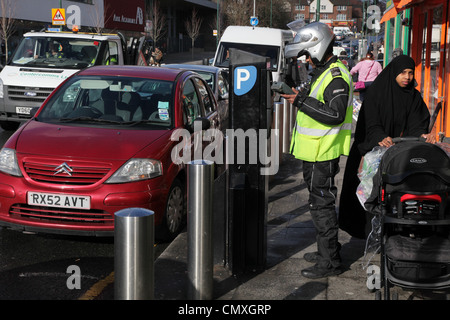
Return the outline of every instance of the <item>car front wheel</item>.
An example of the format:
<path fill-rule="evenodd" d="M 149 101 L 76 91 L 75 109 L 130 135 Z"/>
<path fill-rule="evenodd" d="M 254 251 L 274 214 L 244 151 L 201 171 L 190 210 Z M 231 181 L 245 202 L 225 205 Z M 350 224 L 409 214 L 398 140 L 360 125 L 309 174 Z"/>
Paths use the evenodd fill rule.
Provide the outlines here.
<path fill-rule="evenodd" d="M 175 179 L 170 189 L 167 201 L 163 220 L 161 228 L 161 240 L 171 240 L 175 238 L 182 230 L 185 224 L 186 218 L 186 198 L 185 189 L 183 185 L 179 179 Z"/>

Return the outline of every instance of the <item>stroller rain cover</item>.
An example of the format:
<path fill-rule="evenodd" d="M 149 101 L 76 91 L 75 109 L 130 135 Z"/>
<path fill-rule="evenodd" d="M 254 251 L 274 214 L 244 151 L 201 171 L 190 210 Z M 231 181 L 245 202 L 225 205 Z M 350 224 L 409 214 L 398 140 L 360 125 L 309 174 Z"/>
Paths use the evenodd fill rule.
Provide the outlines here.
<path fill-rule="evenodd" d="M 383 183 L 391 185 L 395 188 L 405 191 L 428 192 L 450 190 L 450 159 L 445 151 L 436 145 L 419 141 L 405 141 L 396 144 L 386 150 L 380 163 L 378 170 L 373 178 L 373 188 L 371 193 L 365 204 L 367 210 L 376 215 L 381 213 L 381 188 Z"/>

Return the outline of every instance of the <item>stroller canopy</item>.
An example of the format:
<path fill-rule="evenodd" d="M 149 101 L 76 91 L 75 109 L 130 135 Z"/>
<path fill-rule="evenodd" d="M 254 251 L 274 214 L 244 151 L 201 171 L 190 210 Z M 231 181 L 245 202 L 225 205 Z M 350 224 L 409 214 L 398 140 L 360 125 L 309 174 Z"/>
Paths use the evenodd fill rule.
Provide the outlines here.
<path fill-rule="evenodd" d="M 406 178 L 414 174 L 423 173 L 438 176 L 445 183 L 450 185 L 450 160 L 445 151 L 436 145 L 419 141 L 405 141 L 397 144 L 389 148 L 385 153 L 380 163 L 381 179 L 388 184 L 396 184 L 401 182 Z"/>

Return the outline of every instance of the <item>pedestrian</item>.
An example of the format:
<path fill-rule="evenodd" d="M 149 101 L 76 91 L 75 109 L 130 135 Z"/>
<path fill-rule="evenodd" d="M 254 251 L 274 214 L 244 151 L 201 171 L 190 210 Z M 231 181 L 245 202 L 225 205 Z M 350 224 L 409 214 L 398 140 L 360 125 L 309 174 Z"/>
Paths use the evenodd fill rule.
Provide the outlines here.
<path fill-rule="evenodd" d="M 370 42 L 370 45 L 368 47 L 368 51 L 366 52 L 370 53 L 373 53 L 374 47 L 374 46 L 373 42 Z"/>
<path fill-rule="evenodd" d="M 288 59 L 286 65 L 285 82 L 288 86 L 292 87 L 296 87 L 300 85 L 301 83 L 299 69 L 297 59 L 296 57 L 291 58 L 293 59 Z"/>
<path fill-rule="evenodd" d="M 430 113 L 419 92 L 414 87 L 414 77 L 415 63 L 413 59 L 405 55 L 401 55 L 390 62 L 376 79 L 370 88 L 360 110 L 354 136 L 354 140 L 346 163 L 339 208 L 339 222 L 340 228 L 355 237 L 365 239 L 371 230 L 371 220 L 373 216 L 362 207 L 356 195 L 356 190 L 360 182 L 357 174 L 363 156 L 377 146 L 389 147 L 393 145 L 392 138 L 406 136 L 425 137 L 427 142 L 435 142 L 435 137 L 427 132 L 430 120 Z"/>
<path fill-rule="evenodd" d="M 377 57 L 378 60 L 383 60 L 384 56 L 384 54 L 381 49 L 379 49 Z"/>
<path fill-rule="evenodd" d="M 354 60 L 349 57 L 348 56 L 346 51 L 344 50 L 342 50 L 339 55 L 339 59 L 346 65 L 349 70 L 351 70 L 355 65 L 355 64 Z"/>
<path fill-rule="evenodd" d="M 154 52 L 151 53 L 151 57 L 149 63 L 150 66 L 160 66 L 163 58 L 163 54 L 161 50 L 157 47 L 156 47 Z"/>
<path fill-rule="evenodd" d="M 283 94 L 282 96 L 298 109 L 292 137 L 290 152 L 298 159 L 302 160 L 303 176 L 309 191 L 309 206 L 311 215 L 316 231 L 317 251 L 304 254 L 305 261 L 316 263 L 313 266 L 302 270 L 301 274 L 308 278 L 320 278 L 340 274 L 342 270 L 340 252 L 340 245 L 338 241 L 338 221 L 336 213 L 335 202 L 337 195 L 337 188 L 335 184 L 335 177 L 339 170 L 340 155 L 348 155 L 351 136 L 352 108 L 352 82 L 350 73 L 346 67 L 332 52 L 335 36 L 331 30 L 326 24 L 319 22 L 314 22 L 298 29 L 293 41 L 286 46 L 285 52 L 286 58 L 306 56 L 306 60 L 313 68 L 310 85 L 305 89 L 300 91 L 293 89 L 296 94 Z"/>
<path fill-rule="evenodd" d="M 393 50 L 392 57 L 393 58 L 394 58 L 400 55 L 403 55 L 403 50 L 400 48 L 396 48 Z"/>
<path fill-rule="evenodd" d="M 359 99 L 362 103 L 364 100 L 365 94 L 367 90 L 381 71 L 382 71 L 382 67 L 380 63 L 374 60 L 373 54 L 369 52 L 363 59 L 356 64 L 356 66 L 351 69 L 350 72 L 353 75 L 358 73 L 358 82 L 364 82 L 364 88 L 358 90 L 359 94 Z"/>

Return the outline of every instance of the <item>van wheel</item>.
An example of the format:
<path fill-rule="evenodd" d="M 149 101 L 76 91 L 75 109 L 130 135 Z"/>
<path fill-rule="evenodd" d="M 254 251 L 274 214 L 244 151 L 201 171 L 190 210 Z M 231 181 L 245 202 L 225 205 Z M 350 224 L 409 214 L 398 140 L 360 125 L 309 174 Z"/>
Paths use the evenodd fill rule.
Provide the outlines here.
<path fill-rule="evenodd" d="M 158 237 L 159 238 L 164 241 L 171 241 L 181 232 L 184 227 L 186 223 L 186 198 L 185 189 L 183 185 L 179 179 L 175 179 L 170 189 L 166 204 L 166 206 L 163 219 Z"/>

